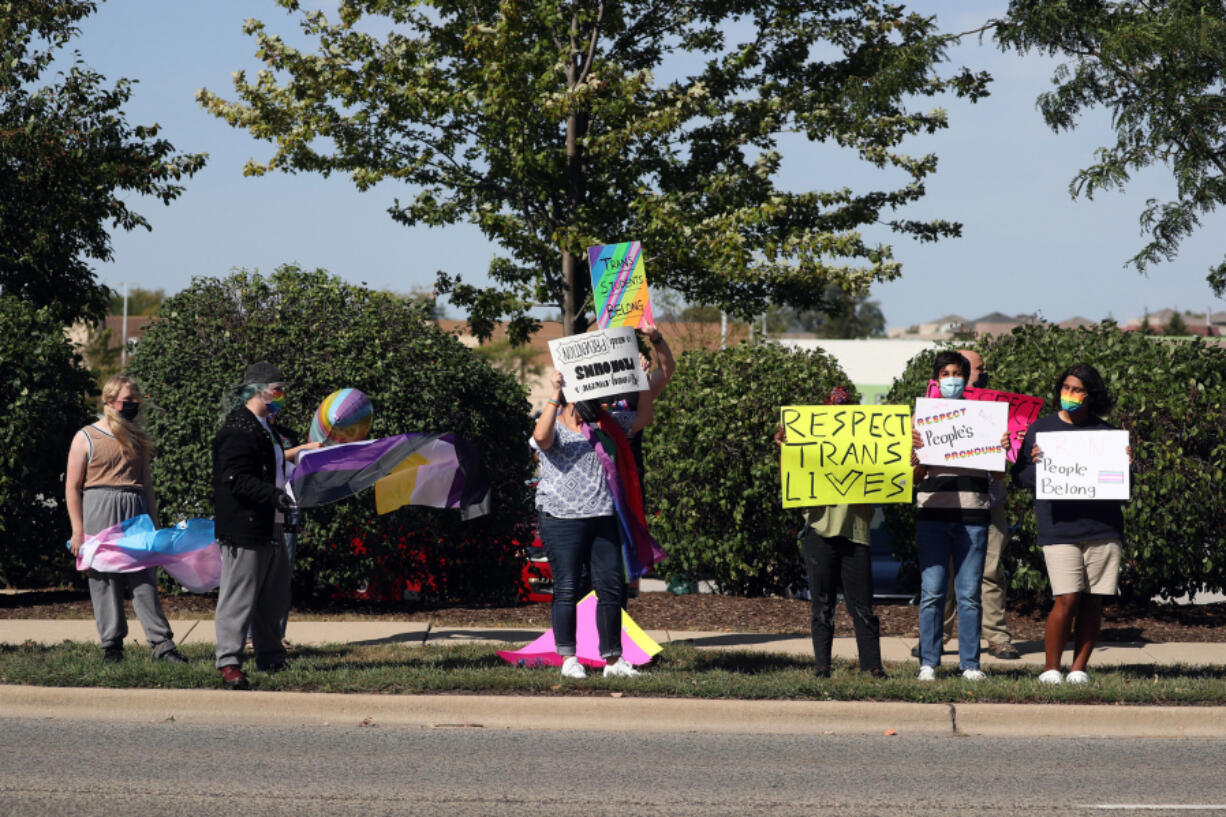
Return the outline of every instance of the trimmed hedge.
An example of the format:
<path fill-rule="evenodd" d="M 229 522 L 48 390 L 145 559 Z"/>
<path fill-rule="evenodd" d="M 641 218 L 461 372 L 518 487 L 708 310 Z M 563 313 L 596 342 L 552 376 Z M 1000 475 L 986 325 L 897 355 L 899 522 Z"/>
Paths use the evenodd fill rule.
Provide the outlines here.
<path fill-rule="evenodd" d="M 514 597 L 522 559 L 514 540 L 530 513 L 530 496 L 525 484 L 532 462 L 527 443 L 530 427 L 525 391 L 509 376 L 496 372 L 455 338 L 438 329 L 423 306 L 410 300 L 344 283 L 323 271 L 283 266 L 267 278 L 241 270 L 224 279 L 198 278 L 187 289 L 165 301 L 137 347 L 130 371 L 160 410 L 149 411 L 148 426 L 158 447 L 152 471 L 163 517 L 167 522 L 190 516 L 211 516 L 211 443 L 221 417 L 223 391 L 240 381 L 246 364 L 265 359 L 280 365 L 288 380 L 287 406 L 279 420 L 306 439 L 312 414 L 324 396 L 341 387 L 359 388 L 374 404 L 371 438 L 410 432 L 453 432 L 475 445 L 492 481 L 493 509 L 489 515 L 463 523 L 455 511 L 408 507 L 384 516 L 376 515 L 373 492 L 305 512 L 294 569 L 296 592 L 327 596 L 338 594 L 397 598 L 420 584 L 423 595 L 446 600 L 504 600 Z"/>
<path fill-rule="evenodd" d="M 652 532 L 670 555 L 656 570 L 662 578 L 710 579 L 720 592 L 748 596 L 786 593 L 797 588 L 804 574 L 796 539 L 803 522 L 799 510 L 782 508 L 778 450 L 772 441 L 782 405 L 820 403 L 835 385 L 849 385 L 848 378 L 833 358 L 821 352 L 790 351 L 774 344 L 742 345 L 725 350 L 686 352 L 656 408 L 655 422 L 644 432 L 645 490 Z"/>
<path fill-rule="evenodd" d="M 89 395 L 96 392 L 92 377 L 67 340 L 62 322 L 47 308 L 39 308 L 11 296 L 0 296 L 0 404 L 6 408 L 6 421 L 0 429 L 0 584 L 18 587 L 42 587 L 82 581 L 65 546 L 71 531 L 63 498 L 67 455 L 74 432 L 96 418 Z"/>
<path fill-rule="evenodd" d="M 1044 397 L 1044 415 L 1058 410 L 1053 392 L 1057 376 L 1068 366 L 1083 361 L 1099 369 L 1117 403 L 1107 420 L 1131 432 L 1134 457 L 1132 499 L 1125 507 L 1125 543 L 1120 592 L 1126 601 L 1144 602 L 1156 595 L 1172 598 L 1201 591 L 1216 592 L 1226 589 L 1226 489 L 1222 474 L 1226 463 L 1226 350 L 1197 339 L 1166 339 L 1125 331 L 1110 322 L 1094 327 L 1067 330 L 1048 325 L 1019 327 L 1010 334 L 971 343 L 950 342 L 946 348 L 973 348 L 982 355 L 991 374 L 990 388 Z M 1004 555 L 1012 589 L 1044 592 L 1048 587 L 1041 549 L 1037 546 L 1032 493 L 1010 488 L 1008 510 L 1015 538 Z M 912 359 L 889 393 L 889 402 L 911 404 L 925 390 L 935 352 L 926 352 Z M 913 509 L 886 505 L 887 520 L 896 556 L 914 564 Z"/>

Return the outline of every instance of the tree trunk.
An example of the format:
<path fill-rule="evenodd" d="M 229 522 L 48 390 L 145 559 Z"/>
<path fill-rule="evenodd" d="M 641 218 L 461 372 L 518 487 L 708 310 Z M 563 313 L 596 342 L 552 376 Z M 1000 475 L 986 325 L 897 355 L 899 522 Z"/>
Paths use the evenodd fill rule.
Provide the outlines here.
<path fill-rule="evenodd" d="M 563 335 L 583 333 L 590 325 L 585 314 L 588 289 L 588 277 L 580 259 L 567 248 L 562 250 L 562 274 L 563 290 L 561 303 Z M 568 211 L 565 216 L 568 226 L 574 226 L 580 208 L 585 198 L 586 188 L 585 169 L 579 140 L 586 135 L 589 117 L 584 112 L 573 112 L 567 117 L 565 146 L 566 156 L 566 198 Z M 573 90 L 582 79 L 582 54 L 580 50 L 578 8 L 576 3 L 573 7 L 570 35 L 570 55 L 567 62 L 566 77 L 568 89 Z"/>

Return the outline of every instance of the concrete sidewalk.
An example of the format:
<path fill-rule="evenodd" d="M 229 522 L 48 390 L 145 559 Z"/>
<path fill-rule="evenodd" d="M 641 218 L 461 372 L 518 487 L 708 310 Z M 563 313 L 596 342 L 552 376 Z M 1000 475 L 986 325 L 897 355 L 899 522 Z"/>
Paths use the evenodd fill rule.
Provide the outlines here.
<path fill-rule="evenodd" d="M 541 635 L 541 629 L 513 628 L 430 626 L 424 621 L 297 621 L 290 619 L 286 640 L 299 645 L 343 644 L 364 645 L 397 643 L 415 646 L 464 643 L 524 644 Z M 1201 666 L 1226 665 L 1226 643 L 1135 643 L 1100 643 L 1095 649 L 1091 666 L 1152 664 Z M 704 649 L 745 650 L 805 656 L 812 656 L 812 644 L 807 636 L 720 632 L 648 630 L 647 634 L 662 645 L 681 643 Z M 0 619 L 0 643 L 18 644 L 25 643 L 54 644 L 66 641 L 98 642 L 97 630 L 92 619 L 35 620 L 31 619 Z M 171 621 L 178 643 L 214 642 L 213 619 Z M 984 649 L 981 660 L 984 667 L 1042 666 L 1044 659 L 1042 642 L 1018 642 L 1023 658 L 1009 662 L 991 657 Z M 916 662 L 910 653 L 915 639 L 885 636 L 881 640 L 883 660 L 890 663 Z M 855 639 L 849 638 L 835 638 L 834 657 L 851 659 L 856 657 Z M 131 619 L 129 641 L 143 642 L 143 634 L 138 621 Z M 945 663 L 956 663 L 956 644 L 947 646 Z M 1070 649 L 1064 662 L 1072 661 Z"/>

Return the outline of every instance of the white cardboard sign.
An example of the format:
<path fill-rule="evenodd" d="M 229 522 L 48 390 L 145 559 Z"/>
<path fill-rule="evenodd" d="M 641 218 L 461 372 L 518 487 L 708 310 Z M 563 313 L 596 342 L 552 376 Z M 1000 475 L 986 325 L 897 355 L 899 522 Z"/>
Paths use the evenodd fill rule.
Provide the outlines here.
<path fill-rule="evenodd" d="M 549 348 L 555 367 L 563 376 L 563 392 L 568 402 L 611 397 L 629 392 L 637 392 L 648 388 L 647 379 L 639 364 L 639 353 L 634 328 L 619 327 L 606 329 L 549 341 Z"/>
<path fill-rule="evenodd" d="M 1121 430 L 1098 430 L 1094 431 L 1042 432 L 1035 434 L 1035 444 L 1043 454 L 1036 466 L 1036 498 L 1043 500 L 1128 500 L 1130 496 L 1130 467 L 1128 458 L 1129 432 Z"/>
<path fill-rule="evenodd" d="M 942 465 L 1002 472 L 1006 466 L 1006 450 L 1000 446 L 1008 424 L 1008 403 L 991 401 L 956 400 L 936 398 L 917 398 L 913 423 L 921 438 L 923 446 L 915 450 L 921 464 Z"/>

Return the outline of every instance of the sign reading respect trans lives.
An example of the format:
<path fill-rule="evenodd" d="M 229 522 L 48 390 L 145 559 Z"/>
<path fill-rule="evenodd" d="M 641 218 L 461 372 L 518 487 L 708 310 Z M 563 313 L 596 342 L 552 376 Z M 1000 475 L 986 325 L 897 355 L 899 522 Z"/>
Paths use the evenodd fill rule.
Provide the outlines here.
<path fill-rule="evenodd" d="M 634 329 L 626 327 L 595 331 L 549 341 L 549 347 L 555 368 L 564 375 L 563 392 L 569 402 L 593 399 L 602 399 L 629 392 L 637 392 L 647 388 L 647 380 L 638 362 L 639 354 Z"/>
<path fill-rule="evenodd" d="M 920 462 L 927 465 L 945 465 L 1002 472 L 1005 468 L 1005 449 L 1001 447 L 1001 440 L 1006 430 L 1008 418 L 1008 405 L 1004 402 L 917 398 L 915 413 L 915 428 L 920 434 L 923 445 L 916 451 Z"/>
<path fill-rule="evenodd" d="M 783 406 L 780 419 L 786 435 L 781 454 L 782 507 L 801 507 L 817 505 L 883 503 L 908 503 L 912 501 L 912 487 L 910 412 L 907 406 Z"/>

